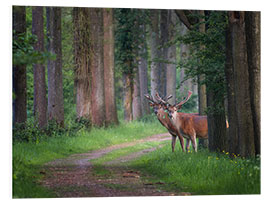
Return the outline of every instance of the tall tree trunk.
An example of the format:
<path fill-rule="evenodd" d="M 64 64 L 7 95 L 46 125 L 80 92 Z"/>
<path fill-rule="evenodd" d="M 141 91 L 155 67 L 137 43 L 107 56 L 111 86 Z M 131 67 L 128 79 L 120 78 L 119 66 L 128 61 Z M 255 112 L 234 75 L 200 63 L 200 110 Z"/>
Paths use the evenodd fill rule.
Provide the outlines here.
<path fill-rule="evenodd" d="M 34 114 L 38 123 L 39 127 L 42 128 L 47 125 L 47 103 L 46 92 L 45 71 L 45 66 L 42 64 L 35 64 L 33 65 L 34 73 Z M 43 16 L 43 7 L 32 7 L 32 34 L 37 36 L 37 41 L 34 46 L 34 49 L 40 52 L 44 52 L 44 37 Z"/>
<path fill-rule="evenodd" d="M 238 153 L 242 156 L 252 156 L 255 154 L 254 133 L 253 120 L 251 108 L 250 95 L 249 86 L 250 88 L 249 79 L 249 71 L 247 56 L 246 38 L 245 25 L 245 16 L 244 12 L 229 12 L 229 24 L 231 33 L 232 47 L 232 51 L 233 73 L 234 77 L 235 99 L 235 106 L 237 122 L 238 130 L 238 148 L 233 150 L 234 153 Z M 231 107 L 229 105 L 229 111 L 231 111 Z M 230 122 L 230 125 L 235 125 L 235 124 Z M 234 134 L 229 136 L 235 136 Z"/>
<path fill-rule="evenodd" d="M 92 121 L 93 125 L 100 127 L 104 125 L 106 116 L 105 115 L 105 104 L 104 81 L 104 69 L 103 58 L 104 54 L 103 49 L 103 35 L 104 37 L 103 28 L 103 9 L 99 8 L 91 8 L 90 11 L 90 57 L 91 59 L 90 66 L 92 78 L 91 79 L 91 99 L 92 117 Z"/>
<path fill-rule="evenodd" d="M 166 77 L 167 75 L 166 70 L 167 72 L 168 50 L 168 42 L 169 36 L 168 32 L 169 26 L 168 28 L 169 20 L 169 16 L 168 14 L 169 10 L 163 9 L 160 12 L 160 42 L 161 48 L 160 53 L 162 61 L 162 62 L 159 63 L 160 74 L 160 93 L 162 96 L 166 96 L 167 92 L 166 94 L 167 87 L 166 89 L 167 80 Z"/>
<path fill-rule="evenodd" d="M 198 87 L 199 105 L 199 113 L 200 115 L 204 115 L 206 114 L 205 112 L 207 108 L 207 103 L 206 90 L 206 86 L 205 84 L 201 84 L 201 82 L 205 80 L 205 75 L 203 74 L 199 75 L 198 76 Z M 199 18 L 199 22 L 201 22 L 200 27 L 199 25 L 199 30 L 201 33 L 205 33 L 205 23 L 201 23 L 205 20 L 203 18 Z M 202 147 L 207 147 L 208 145 L 208 140 L 203 139 L 199 139 L 199 145 L 204 146 Z M 205 15 L 204 12 L 205 11 L 199 11 L 199 14 L 203 16 Z M 206 47 L 200 47 L 200 49 L 204 49 Z"/>
<path fill-rule="evenodd" d="M 192 94 L 198 94 L 197 89 L 195 93 L 194 91 L 193 85 L 192 83 L 192 79 L 189 79 L 185 80 L 185 69 L 183 68 L 181 68 L 180 73 L 180 95 L 187 95 L 187 91 L 190 90 L 194 93 Z M 190 45 L 188 45 L 183 43 L 181 44 L 180 45 L 180 59 L 181 63 L 185 64 L 188 61 L 190 53 Z M 183 36 L 188 33 L 186 32 L 188 31 L 186 27 L 182 22 L 180 25 L 180 32 L 181 36 Z"/>
<path fill-rule="evenodd" d="M 167 56 L 169 63 L 167 64 L 166 77 L 166 93 L 167 95 L 171 95 L 173 96 L 168 102 L 171 104 L 175 104 L 176 98 L 176 44 L 175 46 L 174 44 L 169 47 L 168 46 Z M 168 17 L 168 40 L 171 41 L 173 40 L 175 35 L 174 36 L 175 31 L 174 26 L 175 28 L 176 18 L 175 20 L 176 17 L 173 11 L 171 10 L 169 10 Z"/>
<path fill-rule="evenodd" d="M 234 82 L 235 80 L 234 76 L 233 59 L 232 45 L 233 47 L 232 40 L 232 27 L 228 26 L 226 30 L 226 55 L 225 74 L 227 87 L 227 101 L 228 101 L 227 105 L 229 128 L 227 131 L 228 141 L 228 148 L 229 152 L 233 153 L 238 154 L 238 145 L 239 141 L 238 136 L 238 127 L 237 120 L 236 107 L 235 102 L 236 104 L 236 97 L 235 86 Z"/>
<path fill-rule="evenodd" d="M 133 87 L 133 95 L 132 108 L 133 118 L 134 120 L 138 119 L 142 117 L 141 101 L 140 90 L 140 83 L 138 67 L 135 67 L 134 70 Z"/>
<path fill-rule="evenodd" d="M 154 99 L 155 99 L 155 93 L 158 92 L 159 92 L 159 85 L 160 81 L 159 74 L 159 64 L 156 60 L 158 59 L 159 55 L 158 51 L 159 41 L 159 10 L 151 10 L 151 16 L 150 35 L 150 41 L 151 61 L 151 77 L 150 75 L 151 81 L 151 94 Z"/>
<path fill-rule="evenodd" d="M 143 35 L 142 33 L 143 42 L 140 50 L 139 57 L 139 63 L 138 67 L 139 71 L 140 89 L 141 106 L 142 110 L 142 115 L 149 114 L 150 112 L 150 110 L 147 99 L 143 96 L 146 94 L 148 94 L 148 68 L 147 57 L 148 59 L 147 51 L 146 34 L 146 30 L 145 25 L 142 25 Z"/>
<path fill-rule="evenodd" d="M 13 65 L 13 92 L 15 96 L 15 97 L 13 101 L 13 116 L 14 124 L 17 123 L 25 123 L 27 119 L 27 96 L 26 75 L 26 65 Z M 26 14 L 25 7 L 23 6 L 13 6 L 13 40 L 15 40 L 19 37 L 17 36 L 23 34 L 26 36 Z"/>
<path fill-rule="evenodd" d="M 249 71 L 250 91 L 251 105 L 253 120 L 254 132 L 255 146 L 255 150 L 256 154 L 260 154 L 261 131 L 260 130 L 260 109 L 261 111 L 260 102 L 260 95 L 261 91 L 260 84 L 261 79 L 260 76 L 261 73 L 260 68 L 260 43 L 261 45 L 260 38 L 260 12 L 245 12 L 246 24 L 245 23 L 246 29 L 247 52 L 248 60 Z"/>
<path fill-rule="evenodd" d="M 90 82 L 91 84 L 90 60 L 90 42 L 89 38 L 90 26 L 90 12 L 89 8 L 79 8 L 75 7 L 73 10 L 73 16 L 74 38 L 74 45 L 75 77 L 76 99 L 76 105 L 77 119 L 79 120 L 82 118 L 87 119 L 91 123 L 91 87 Z"/>
<path fill-rule="evenodd" d="M 129 122 L 133 120 L 132 109 L 132 103 L 133 87 L 132 78 L 131 74 L 123 73 L 123 95 L 124 113 L 124 120 Z"/>
<path fill-rule="evenodd" d="M 47 23 L 48 51 L 56 55 L 56 60 L 52 60 L 48 61 L 48 120 L 55 120 L 60 126 L 64 127 L 64 109 L 63 96 L 62 73 L 62 58 L 61 35 L 61 8 L 57 7 L 46 7 Z"/>
<path fill-rule="evenodd" d="M 114 124 L 118 124 L 118 121 L 116 105 L 115 92 L 114 71 L 114 34 L 113 13 L 113 9 L 105 8 L 103 9 L 104 27 L 104 78 L 105 84 L 104 82 L 105 90 L 105 101 L 106 125 Z"/>
<path fill-rule="evenodd" d="M 209 110 L 207 115 L 208 123 L 208 140 L 209 150 L 214 151 L 218 151 L 220 152 L 224 150 L 226 151 L 227 149 L 227 141 L 226 128 L 226 124 L 225 109 L 223 112 L 224 107 L 224 103 L 220 103 L 220 101 L 216 101 L 216 96 L 219 94 L 213 90 L 209 88 L 207 88 L 207 104 L 210 110 Z M 210 80 L 213 78 L 209 78 Z"/>

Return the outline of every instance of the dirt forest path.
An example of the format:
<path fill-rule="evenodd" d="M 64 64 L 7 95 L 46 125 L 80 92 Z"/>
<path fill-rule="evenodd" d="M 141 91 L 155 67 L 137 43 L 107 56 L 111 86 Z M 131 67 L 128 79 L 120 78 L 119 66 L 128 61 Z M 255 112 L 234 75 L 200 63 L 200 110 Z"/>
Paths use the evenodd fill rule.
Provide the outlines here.
<path fill-rule="evenodd" d="M 145 149 L 116 159 L 108 162 L 104 162 L 99 168 L 91 163 L 91 160 L 99 158 L 114 150 L 132 146 L 142 143 L 147 142 L 170 140 L 172 136 L 167 133 L 152 136 L 136 141 L 115 145 L 99 150 L 88 152 L 90 153 L 76 154 L 72 155 L 64 159 L 59 159 L 45 164 L 43 171 L 45 176 L 41 183 L 44 186 L 54 191 L 57 197 L 111 197 L 118 196 L 116 197 L 125 196 L 161 196 L 182 195 L 180 194 L 175 194 L 171 192 L 162 191 L 159 186 L 164 183 L 159 182 L 155 183 L 151 183 L 147 182 L 147 177 L 139 172 L 125 165 L 125 162 L 138 157 L 144 154 L 155 150 L 161 146 Z"/>

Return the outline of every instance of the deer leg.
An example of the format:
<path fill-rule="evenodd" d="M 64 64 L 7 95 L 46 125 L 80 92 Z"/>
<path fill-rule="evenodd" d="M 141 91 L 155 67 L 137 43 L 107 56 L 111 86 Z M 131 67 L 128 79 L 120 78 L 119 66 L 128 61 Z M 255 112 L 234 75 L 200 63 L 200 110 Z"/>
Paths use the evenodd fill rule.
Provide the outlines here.
<path fill-rule="evenodd" d="M 186 151 L 189 152 L 190 148 L 190 139 L 186 139 Z"/>
<path fill-rule="evenodd" d="M 181 147 L 183 152 L 185 152 L 184 142 L 184 138 L 179 134 L 181 133 L 176 134 L 178 135 Z"/>
<path fill-rule="evenodd" d="M 176 140 L 177 137 L 174 135 L 172 135 L 172 143 L 171 141 L 172 152 L 174 152 Z"/>
<path fill-rule="evenodd" d="M 196 135 L 195 133 L 192 137 L 191 135 L 191 139 L 193 147 L 193 148 L 195 151 L 196 153 L 197 151 L 197 146 L 196 139 Z"/>
<path fill-rule="evenodd" d="M 171 132 L 173 131 L 168 130 L 172 137 L 171 148 L 172 146 L 172 152 L 174 152 L 175 148 L 176 138 L 177 138 L 175 133 Z"/>

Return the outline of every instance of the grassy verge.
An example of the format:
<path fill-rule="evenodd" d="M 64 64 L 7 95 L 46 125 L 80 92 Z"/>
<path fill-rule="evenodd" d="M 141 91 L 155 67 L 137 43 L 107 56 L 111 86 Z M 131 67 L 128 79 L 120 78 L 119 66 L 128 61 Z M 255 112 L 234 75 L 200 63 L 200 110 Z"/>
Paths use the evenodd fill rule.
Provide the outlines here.
<path fill-rule="evenodd" d="M 123 148 L 115 150 L 97 159 L 93 159 L 92 158 L 91 163 L 96 165 L 100 165 L 106 162 L 112 161 L 123 156 L 127 156 L 133 153 L 138 152 L 142 150 L 151 148 L 156 147 L 169 141 L 164 141 L 162 142 L 149 142 L 139 143 L 133 146 Z"/>
<path fill-rule="evenodd" d="M 139 159 L 130 162 L 130 166 L 138 169 L 152 175 L 156 181 L 160 181 L 165 182 L 168 190 L 179 192 L 190 192 L 197 195 L 211 195 L 234 194 L 260 194 L 260 162 L 259 158 L 246 160 L 238 157 L 232 159 L 225 153 L 220 154 L 212 153 L 206 150 L 201 150 L 197 153 L 184 153 L 177 150 L 175 153 L 172 153 L 169 146 L 167 146 L 145 155 Z"/>
<path fill-rule="evenodd" d="M 125 142 L 129 142 L 155 134 L 166 132 L 166 131 L 157 121 L 153 122 L 145 122 L 136 121 L 129 123 L 122 123 L 118 126 L 105 129 L 102 128 L 98 129 L 94 128 L 89 131 L 83 129 L 77 132 L 75 136 L 69 136 L 69 134 L 59 137 L 53 137 L 47 138 L 35 143 L 17 142 L 13 144 L 13 198 L 48 197 L 53 197 L 54 195 L 47 190 L 38 185 L 38 180 L 43 177 L 41 172 L 40 174 L 40 167 L 45 163 L 58 158 L 62 158 L 75 153 L 82 153 L 88 151 L 100 149 L 104 147 Z"/>

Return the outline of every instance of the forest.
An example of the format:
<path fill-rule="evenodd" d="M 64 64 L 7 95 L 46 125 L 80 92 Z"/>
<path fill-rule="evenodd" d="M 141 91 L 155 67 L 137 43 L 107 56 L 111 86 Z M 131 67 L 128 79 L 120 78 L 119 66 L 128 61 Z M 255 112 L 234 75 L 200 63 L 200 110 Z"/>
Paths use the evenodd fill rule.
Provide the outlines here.
<path fill-rule="evenodd" d="M 192 194 L 223 194 L 260 193 L 261 117 L 261 77 L 260 51 L 261 41 L 261 25 L 260 12 L 248 11 L 177 10 L 154 9 L 64 7 L 13 6 L 12 11 L 12 127 L 13 153 L 13 197 L 37 197 L 29 192 L 26 194 L 21 187 L 22 183 L 29 180 L 33 173 L 39 173 L 39 180 L 44 178 L 48 172 L 41 167 L 47 162 L 73 154 L 85 152 L 157 134 L 169 132 L 176 139 L 168 127 L 159 122 L 153 104 L 165 103 L 169 106 L 177 105 L 182 101 L 186 101 L 180 111 L 190 117 L 206 117 L 208 139 L 198 139 L 198 153 L 184 154 L 178 145 L 175 153 L 171 152 L 170 143 L 166 141 L 166 156 L 175 159 L 192 157 L 199 162 L 204 154 L 209 166 L 209 157 L 214 156 L 216 161 L 222 159 L 243 164 L 237 168 L 250 167 L 251 172 L 247 172 L 241 179 L 244 184 L 250 174 L 255 174 L 251 180 L 254 188 L 244 190 L 230 191 L 224 190 L 209 192 L 209 189 L 188 188 Z M 56 142 L 51 140 L 58 140 L 54 149 L 59 153 L 45 158 L 45 152 L 56 153 L 47 147 L 39 161 L 32 157 L 27 160 L 20 154 L 27 153 L 25 148 L 31 148 L 42 154 L 38 148 L 43 143 Z M 65 150 L 61 148 L 72 139 L 82 139 L 79 148 L 68 146 Z M 145 171 L 154 169 L 138 164 Z M 150 156 L 147 161 L 157 165 Z M 234 179 L 227 184 L 236 183 L 238 179 Z M 159 168 L 156 173 L 166 170 Z M 86 145 L 85 135 L 89 139 Z M 47 197 L 40 193 L 39 197 Z M 113 138 L 109 133 L 115 133 Z M 166 185 L 168 180 L 161 183 Z"/>

